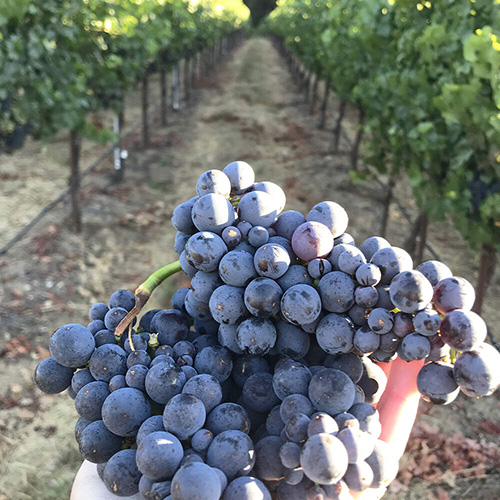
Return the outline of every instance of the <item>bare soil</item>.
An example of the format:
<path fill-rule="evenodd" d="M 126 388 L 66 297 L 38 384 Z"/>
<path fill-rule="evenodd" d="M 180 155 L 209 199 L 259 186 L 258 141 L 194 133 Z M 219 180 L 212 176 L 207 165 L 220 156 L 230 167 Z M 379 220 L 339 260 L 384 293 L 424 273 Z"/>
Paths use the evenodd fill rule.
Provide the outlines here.
<path fill-rule="evenodd" d="M 58 207 L 6 255 L 0 258 L 0 352 L 0 500 L 47 500 L 68 498 L 72 481 L 81 461 L 72 433 L 77 414 L 66 395 L 44 396 L 35 390 L 31 380 L 33 369 L 47 354 L 48 337 L 60 325 L 72 322 L 86 324 L 89 304 L 106 299 L 117 288 L 133 289 L 153 270 L 177 258 L 173 250 L 174 231 L 169 221 L 174 206 L 194 195 L 196 179 L 205 169 L 221 169 L 235 158 L 247 161 L 254 167 L 258 179 L 276 182 L 286 190 L 289 208 L 306 212 L 320 200 L 335 200 L 346 208 L 350 217 L 349 231 L 358 242 L 379 232 L 383 193 L 377 185 L 353 185 L 349 179 L 348 145 L 343 141 L 341 154 L 330 153 L 331 133 L 337 103 L 333 96 L 329 104 L 330 115 L 326 130 L 317 131 L 318 114 L 311 116 L 277 51 L 267 39 L 250 39 L 225 59 L 212 75 L 203 75 L 195 92 L 195 98 L 170 115 L 168 127 L 153 127 L 152 146 L 141 150 L 139 135 L 132 136 L 126 146 L 130 151 L 125 180 L 119 185 L 111 184 L 112 164 L 109 160 L 83 182 L 81 195 L 84 229 L 79 236 L 71 231 L 68 204 Z M 44 146 L 31 142 L 15 156 L 0 156 L 0 231 L 2 245 L 67 184 L 68 147 L 65 135 L 56 140 Z M 468 471 L 453 464 L 453 470 L 429 478 L 429 474 L 401 475 L 386 497 L 393 499 L 500 499 L 498 462 L 480 450 L 473 459 L 483 467 Z M 427 425 L 454 442 L 500 444 L 499 394 L 476 401 L 460 396 L 457 401 L 444 409 L 423 404 L 417 425 Z M 448 222 L 431 225 L 429 241 L 455 273 L 474 281 L 479 260 Z M 394 205 L 390 215 L 388 238 L 395 245 L 403 245 L 410 227 Z M 499 277 L 493 278 L 483 313 L 490 326 L 499 324 Z M 167 307 L 174 290 L 188 281 L 179 274 L 155 293 L 151 306 Z M 436 452 L 431 447 L 423 453 L 410 452 L 402 458 L 402 471 L 407 471 L 412 460 L 426 460 Z M 138 92 L 131 94 L 127 104 L 127 118 L 130 124 L 140 115 Z M 416 213 L 409 186 L 401 182 L 396 192 L 411 212 Z M 99 155 L 103 148 L 85 143 L 83 166 Z M 356 130 L 356 114 L 349 113 L 344 124 L 352 138 Z M 152 90 L 158 95 L 157 81 Z"/>

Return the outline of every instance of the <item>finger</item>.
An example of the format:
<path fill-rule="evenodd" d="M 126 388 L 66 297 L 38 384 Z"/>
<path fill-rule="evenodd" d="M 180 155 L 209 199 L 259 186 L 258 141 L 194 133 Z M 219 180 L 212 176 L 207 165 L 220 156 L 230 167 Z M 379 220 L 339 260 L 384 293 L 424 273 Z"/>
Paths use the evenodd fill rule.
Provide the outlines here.
<path fill-rule="evenodd" d="M 380 418 L 382 429 L 381 439 L 392 445 L 399 457 L 403 454 L 412 428 L 414 424 L 420 400 L 420 395 L 418 391 L 416 381 L 418 373 L 425 361 L 420 361 L 406 362 L 398 358 L 391 363 L 390 374 L 386 389 L 377 407 L 380 414 Z"/>
<path fill-rule="evenodd" d="M 77 474 L 72 488 L 70 500 L 116 500 L 117 497 L 108 490 L 100 478 L 97 473 L 96 465 L 85 460 L 79 470 Z M 138 494 L 130 497 L 125 497 L 124 500 L 140 500 L 140 496 Z"/>

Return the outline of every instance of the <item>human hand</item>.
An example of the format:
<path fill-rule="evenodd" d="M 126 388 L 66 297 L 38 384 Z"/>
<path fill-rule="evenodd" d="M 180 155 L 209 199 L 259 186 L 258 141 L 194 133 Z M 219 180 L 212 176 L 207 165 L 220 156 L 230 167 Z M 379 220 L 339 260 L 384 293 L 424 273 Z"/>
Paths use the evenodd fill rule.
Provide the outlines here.
<path fill-rule="evenodd" d="M 416 417 L 420 398 L 416 383 L 418 372 L 423 365 L 423 361 L 416 361 L 408 363 L 398 358 L 392 362 L 380 365 L 388 377 L 388 383 L 385 391 L 376 407 L 379 412 L 382 431 L 380 438 L 390 444 L 400 457 L 403 453 L 405 448 Z M 107 490 L 97 473 L 95 464 L 84 461 L 75 479 L 70 500 L 115 500 L 118 498 Z M 356 500 L 375 500 L 383 496 L 384 490 L 374 489 L 368 489 L 362 492 L 348 494 L 343 492 L 341 498 L 347 500 L 351 497 Z M 124 500 L 140 500 L 140 495 L 125 498 Z"/>

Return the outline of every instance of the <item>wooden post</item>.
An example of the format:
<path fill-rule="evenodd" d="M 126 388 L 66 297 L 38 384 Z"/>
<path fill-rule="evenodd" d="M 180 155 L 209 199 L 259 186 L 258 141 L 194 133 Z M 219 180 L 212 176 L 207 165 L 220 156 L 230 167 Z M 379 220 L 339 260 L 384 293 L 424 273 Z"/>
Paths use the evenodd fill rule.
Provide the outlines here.
<path fill-rule="evenodd" d="M 483 303 L 487 290 L 495 271 L 497 258 L 496 252 L 493 246 L 484 244 L 481 252 L 479 273 L 476 288 L 476 299 L 472 310 L 478 314 L 481 314 Z"/>
<path fill-rule="evenodd" d="M 186 57 L 184 60 L 184 92 L 186 101 L 189 101 L 190 97 L 190 59 Z"/>
<path fill-rule="evenodd" d="M 81 136 L 78 130 L 74 129 L 70 131 L 70 162 L 71 172 L 70 183 L 71 193 L 72 215 L 73 228 L 76 233 L 81 233 L 82 228 L 81 215 L 78 194 L 79 196 L 80 176 L 79 167 L 81 148 Z"/>
<path fill-rule="evenodd" d="M 172 107 L 174 111 L 178 111 L 180 106 L 179 99 L 179 64 L 178 62 L 173 66 L 172 79 Z"/>
<path fill-rule="evenodd" d="M 148 78 L 145 74 L 142 79 L 142 106 L 143 144 L 144 149 L 148 147 L 150 141 L 149 132 L 148 107 Z"/>
<path fill-rule="evenodd" d="M 118 114 L 113 117 L 113 130 L 118 138 L 113 151 L 114 181 L 118 183 L 122 181 L 123 179 L 122 159 L 121 154 L 121 146 L 120 135 L 121 131 L 120 126 L 120 118 Z"/>
<path fill-rule="evenodd" d="M 162 126 L 167 126 L 167 109 L 168 105 L 167 103 L 168 87 L 167 78 L 168 78 L 166 69 L 163 66 L 160 72 L 160 122 Z"/>
<path fill-rule="evenodd" d="M 404 249 L 411 255 L 414 260 L 415 258 L 416 251 L 417 245 L 417 240 L 421 233 L 423 220 L 425 212 L 421 211 L 418 216 L 412 224 L 407 238 L 403 245 Z"/>
<path fill-rule="evenodd" d="M 424 211 L 422 214 L 422 222 L 421 226 L 420 235 L 416 258 L 417 263 L 422 263 L 424 259 L 424 254 L 427 241 L 428 223 L 428 216 Z"/>
<path fill-rule="evenodd" d="M 388 183 L 386 195 L 383 206 L 383 212 L 381 222 L 380 236 L 386 238 L 387 226 L 389 217 L 390 205 L 392 200 L 393 194 L 393 190 L 396 182 L 394 176 L 391 176 Z"/>
<path fill-rule="evenodd" d="M 334 130 L 333 152 L 337 153 L 339 148 L 340 138 L 342 127 L 342 123 L 346 108 L 346 101 L 341 100 L 340 102 L 339 109 Z"/>
<path fill-rule="evenodd" d="M 364 126 L 365 116 L 364 112 L 361 108 L 359 111 L 359 120 L 358 127 L 355 139 L 351 153 L 351 167 L 353 170 L 357 170 L 357 167 L 359 155 L 359 148 L 361 144 L 362 138 L 364 134 Z"/>
<path fill-rule="evenodd" d="M 313 82 L 312 93 L 309 111 L 311 115 L 313 115 L 315 110 L 317 98 L 318 82 L 319 81 L 318 77 L 315 73 L 313 76 Z"/>
<path fill-rule="evenodd" d="M 330 78 L 328 78 L 325 83 L 325 88 L 323 98 L 321 105 L 320 115 L 320 119 L 318 127 L 320 129 L 324 129 L 326 122 L 326 113 L 328 101 L 328 98 L 330 90 Z"/>

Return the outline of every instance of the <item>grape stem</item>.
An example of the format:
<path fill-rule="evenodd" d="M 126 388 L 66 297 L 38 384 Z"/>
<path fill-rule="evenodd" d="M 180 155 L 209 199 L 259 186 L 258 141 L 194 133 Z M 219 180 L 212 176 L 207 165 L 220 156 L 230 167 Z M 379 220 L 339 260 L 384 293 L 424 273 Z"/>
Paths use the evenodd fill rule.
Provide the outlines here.
<path fill-rule="evenodd" d="M 126 330 L 129 327 L 128 337 L 131 350 L 135 350 L 132 339 L 132 332 L 131 323 L 138 315 L 149 299 L 154 290 L 169 277 L 178 272 L 182 269 L 178 260 L 157 270 L 148 277 L 135 291 L 135 305 L 121 321 L 115 331 L 115 336 L 120 337 Z"/>

